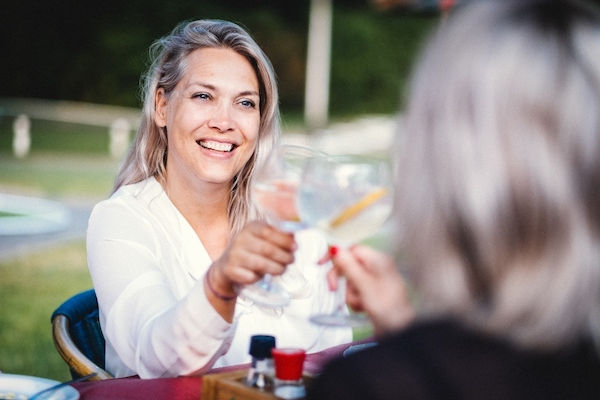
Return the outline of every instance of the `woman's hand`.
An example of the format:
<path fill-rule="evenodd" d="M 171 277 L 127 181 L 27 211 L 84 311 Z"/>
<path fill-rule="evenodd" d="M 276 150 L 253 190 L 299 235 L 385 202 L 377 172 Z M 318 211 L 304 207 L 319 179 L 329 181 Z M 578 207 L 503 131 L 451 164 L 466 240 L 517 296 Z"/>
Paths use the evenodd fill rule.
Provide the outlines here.
<path fill-rule="evenodd" d="M 246 285 L 256 282 L 265 274 L 279 275 L 285 271 L 285 267 L 294 261 L 294 253 L 297 247 L 293 233 L 284 232 L 264 222 L 258 221 L 252 221 L 246 225 L 238 235 L 232 239 L 220 258 L 215 261 L 207 272 L 212 287 L 220 294 L 227 296 L 235 294 L 237 286 Z"/>
<path fill-rule="evenodd" d="M 347 280 L 347 288 L 346 299 L 349 306 L 356 311 L 365 311 L 373 322 L 376 335 L 404 328 L 414 317 L 414 312 L 408 298 L 405 282 L 398 271 L 392 258 L 368 246 L 357 245 L 347 249 L 338 249 L 329 253 L 334 266 L 328 275 L 330 286 L 335 289 L 338 275 L 344 275 Z"/>

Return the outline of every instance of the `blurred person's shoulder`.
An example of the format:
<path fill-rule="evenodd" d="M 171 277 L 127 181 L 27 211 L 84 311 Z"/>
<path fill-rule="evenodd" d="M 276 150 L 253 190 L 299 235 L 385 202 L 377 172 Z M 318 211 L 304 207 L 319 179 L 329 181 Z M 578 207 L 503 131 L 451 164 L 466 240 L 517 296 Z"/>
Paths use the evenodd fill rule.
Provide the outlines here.
<path fill-rule="evenodd" d="M 451 320 L 419 321 L 402 331 L 395 333 L 381 339 L 378 345 L 335 360 L 327 366 L 310 391 L 311 399 L 331 398 L 408 399 L 482 399 L 576 398 L 580 399 L 597 398 L 600 391 L 600 360 L 597 353 L 586 344 L 574 349 L 555 352 L 543 352 L 524 350 L 501 338 L 494 337 L 463 326 Z"/>

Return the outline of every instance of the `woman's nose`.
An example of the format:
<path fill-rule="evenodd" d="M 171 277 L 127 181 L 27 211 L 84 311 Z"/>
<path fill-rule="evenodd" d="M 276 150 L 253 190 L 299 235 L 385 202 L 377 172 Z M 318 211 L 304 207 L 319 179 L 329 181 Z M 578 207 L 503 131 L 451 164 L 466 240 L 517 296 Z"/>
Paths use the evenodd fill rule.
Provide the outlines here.
<path fill-rule="evenodd" d="M 210 127 L 215 129 L 221 132 L 225 132 L 233 129 L 235 124 L 233 120 L 230 108 L 226 105 L 220 104 L 213 108 L 213 113 L 210 118 L 208 122 Z"/>

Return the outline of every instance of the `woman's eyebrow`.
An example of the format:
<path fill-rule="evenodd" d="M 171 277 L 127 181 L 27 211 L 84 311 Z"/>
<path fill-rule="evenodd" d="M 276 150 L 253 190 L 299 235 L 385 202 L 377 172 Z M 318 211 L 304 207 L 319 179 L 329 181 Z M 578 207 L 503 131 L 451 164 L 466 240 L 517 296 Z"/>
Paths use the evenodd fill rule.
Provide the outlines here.
<path fill-rule="evenodd" d="M 239 93 L 239 95 L 244 96 L 255 96 L 259 97 L 259 95 L 258 91 L 252 90 L 248 90 L 250 91 L 243 91 Z"/>
<path fill-rule="evenodd" d="M 219 89 L 215 86 L 211 84 L 203 82 L 195 81 L 190 83 L 187 87 L 190 88 L 197 86 L 211 90 L 216 91 Z M 238 96 L 255 96 L 259 97 L 260 96 L 258 91 L 254 90 L 245 90 L 238 93 Z"/>
<path fill-rule="evenodd" d="M 190 87 L 198 86 L 211 90 L 215 90 L 217 89 L 214 85 L 207 83 L 195 81 L 191 82 L 187 85 L 187 88 L 192 88 Z"/>

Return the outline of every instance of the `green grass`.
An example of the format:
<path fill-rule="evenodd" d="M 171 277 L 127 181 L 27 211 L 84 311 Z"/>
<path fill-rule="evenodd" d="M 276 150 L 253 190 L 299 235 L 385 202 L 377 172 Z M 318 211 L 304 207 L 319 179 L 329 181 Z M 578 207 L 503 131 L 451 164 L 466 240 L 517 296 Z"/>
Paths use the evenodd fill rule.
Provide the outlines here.
<path fill-rule="evenodd" d="M 50 317 L 55 308 L 72 295 L 92 286 L 87 267 L 84 239 L 0 262 L 0 371 L 4 372 L 45 377 L 58 380 L 64 380 L 70 377 L 67 365 L 59 355 L 52 341 Z M 120 161 L 112 159 L 108 156 L 106 131 L 96 128 L 84 127 L 72 124 L 61 124 L 38 121 L 32 121 L 32 143 L 31 152 L 25 159 L 16 159 L 11 152 L 11 127 L 8 118 L 0 118 L 0 191 L 21 193 L 56 199 L 76 199 L 99 200 L 109 195 Z M 9 212 L 0 212 L 0 218 L 10 216 Z"/>
<path fill-rule="evenodd" d="M 0 368 L 1 372 L 39 376 L 59 380 L 64 380 L 70 377 L 68 368 L 56 350 L 52 340 L 50 317 L 55 308 L 71 295 L 91 287 L 91 281 L 85 259 L 85 243 L 81 240 L 0 263 L 0 311 L 1 315 L 0 332 Z"/>
<path fill-rule="evenodd" d="M 23 159 L 16 158 L 12 153 L 12 118 L 0 117 L 0 188 L 42 195 L 55 198 L 70 197 L 103 198 L 109 194 L 117 172 L 120 160 L 111 159 L 108 154 L 108 129 L 84 125 L 38 120 L 31 120 L 31 152 Z"/>
<path fill-rule="evenodd" d="M 108 154 L 109 144 L 108 128 L 69 123 L 33 119 L 31 122 L 30 135 L 31 133 L 31 153 L 51 151 L 60 154 L 74 154 L 72 153 L 103 155 Z M 12 145 L 13 129 L 12 131 L 13 118 L 5 117 L 0 116 L 0 151 L 11 151 Z"/>
<path fill-rule="evenodd" d="M 6 152 L 0 152 L 0 187 L 53 197 L 103 198 L 109 195 L 118 169 L 119 161 L 112 159 L 107 156 L 95 155 L 86 155 L 60 154 L 45 152 L 36 152 L 24 159 L 18 159 Z"/>
<path fill-rule="evenodd" d="M 9 212 L 7 212 L 0 210 L 0 218 L 5 217 L 11 217 L 24 216 L 25 214 Z"/>

